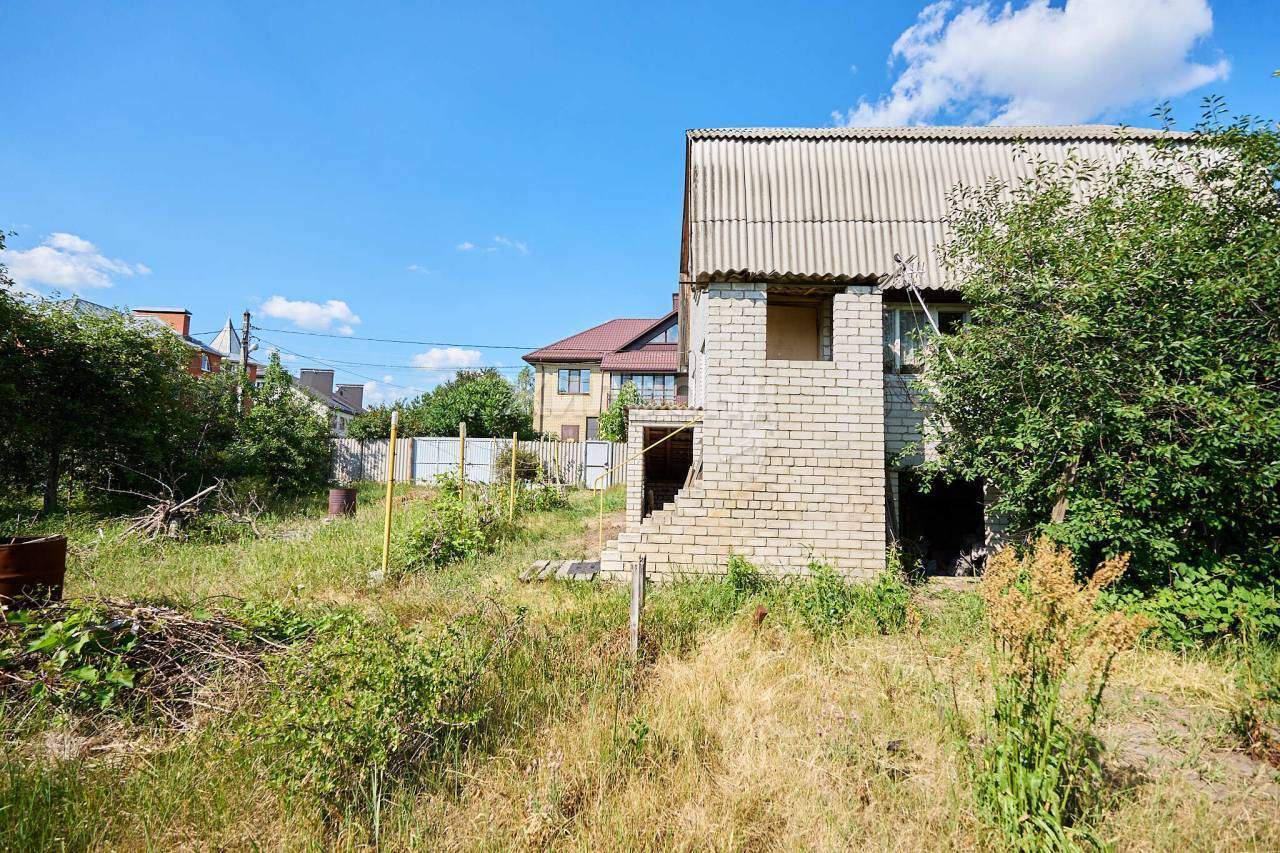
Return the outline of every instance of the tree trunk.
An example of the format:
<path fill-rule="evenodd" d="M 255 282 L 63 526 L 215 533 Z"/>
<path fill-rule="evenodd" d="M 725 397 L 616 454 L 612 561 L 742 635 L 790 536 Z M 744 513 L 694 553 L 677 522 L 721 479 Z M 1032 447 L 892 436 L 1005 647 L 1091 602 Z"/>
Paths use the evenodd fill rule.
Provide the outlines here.
<path fill-rule="evenodd" d="M 55 444 L 50 447 L 48 461 L 43 499 L 43 511 L 47 513 L 56 509 L 58 502 L 58 486 L 60 477 L 61 457 L 61 444 Z"/>

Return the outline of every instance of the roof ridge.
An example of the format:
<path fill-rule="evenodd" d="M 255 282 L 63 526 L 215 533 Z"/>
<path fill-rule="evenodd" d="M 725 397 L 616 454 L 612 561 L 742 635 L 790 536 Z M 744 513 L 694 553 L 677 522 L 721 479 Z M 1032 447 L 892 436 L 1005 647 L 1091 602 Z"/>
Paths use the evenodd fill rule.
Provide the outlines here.
<path fill-rule="evenodd" d="M 1120 139 L 1183 138 L 1195 135 L 1187 132 L 1114 124 L 1073 124 L 1069 125 L 1019 125 L 1015 126 L 931 125 L 868 127 L 742 127 L 696 128 L 685 131 L 688 139 L 784 139 L 788 138 L 949 139 L 985 138 L 992 139 L 1023 139 L 1106 140 Z"/>

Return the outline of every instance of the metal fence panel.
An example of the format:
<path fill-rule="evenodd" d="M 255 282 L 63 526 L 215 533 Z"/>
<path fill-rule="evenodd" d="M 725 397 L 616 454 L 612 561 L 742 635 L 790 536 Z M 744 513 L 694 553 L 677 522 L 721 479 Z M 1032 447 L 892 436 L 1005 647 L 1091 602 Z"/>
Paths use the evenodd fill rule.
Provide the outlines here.
<path fill-rule="evenodd" d="M 601 441 L 570 442 L 545 440 L 520 443 L 520 450 L 537 454 L 547 477 L 569 484 L 593 488 L 603 474 L 601 488 L 625 482 L 625 466 L 619 466 L 626 457 L 626 444 Z M 454 437 L 398 438 L 396 456 L 396 480 L 430 484 L 439 473 L 457 474 L 459 458 L 459 438 Z M 373 481 L 385 482 L 389 440 L 334 439 L 333 444 L 332 477 L 337 482 Z M 508 439 L 467 438 L 466 477 L 473 482 L 501 482 L 509 473 L 496 470 L 497 459 L 512 442 Z"/>

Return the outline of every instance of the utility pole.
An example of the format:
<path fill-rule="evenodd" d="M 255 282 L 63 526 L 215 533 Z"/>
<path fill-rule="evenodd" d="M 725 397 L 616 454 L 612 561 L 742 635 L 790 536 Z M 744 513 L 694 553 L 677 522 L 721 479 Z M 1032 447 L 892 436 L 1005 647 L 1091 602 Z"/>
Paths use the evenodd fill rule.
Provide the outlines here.
<path fill-rule="evenodd" d="M 249 311 L 245 310 L 243 314 L 243 320 L 241 336 L 240 369 L 239 381 L 237 385 L 238 416 L 243 417 L 245 413 L 244 399 L 245 385 L 248 381 L 248 364 L 250 344 L 250 324 L 251 316 Z"/>

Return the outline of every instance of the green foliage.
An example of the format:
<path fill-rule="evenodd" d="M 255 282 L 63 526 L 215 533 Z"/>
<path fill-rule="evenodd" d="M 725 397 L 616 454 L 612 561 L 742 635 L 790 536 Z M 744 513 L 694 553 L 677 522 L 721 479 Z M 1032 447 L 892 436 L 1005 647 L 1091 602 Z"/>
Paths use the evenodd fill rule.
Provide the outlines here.
<path fill-rule="evenodd" d="M 26 491 L 44 482 L 46 510 L 57 504 L 59 480 L 71 462 L 83 477 L 101 482 L 109 471 L 118 474 L 125 468 L 153 468 L 190 399 L 195 381 L 182 370 L 191 352 L 181 340 L 158 325 L 112 312 L 78 311 L 66 304 L 18 297 L 5 290 L 0 306 L 5 321 L 0 327 L 0 433 L 0 485 Z"/>
<path fill-rule="evenodd" d="M 392 624 L 349 624 L 322 637 L 302 650 L 282 657 L 273 668 L 268 702 L 253 730 L 278 757 L 270 769 L 274 780 L 288 791 L 318 800 L 336 817 L 342 813 L 342 807 L 368 788 L 374 776 L 392 782 L 406 779 L 438 758 L 449 744 L 461 741 L 473 731 L 485 712 L 471 696 L 496 642 L 495 635 L 463 619 L 435 638 L 425 638 Z"/>
<path fill-rule="evenodd" d="M 1213 112 L 1189 140 L 1169 141 L 1147 163 L 1137 153 L 1115 167 L 1072 159 L 1064 165 L 1039 164 L 1034 177 L 1013 187 L 968 188 L 956 194 L 943 260 L 961 283 L 973 322 L 929 350 L 922 389 L 934 410 L 926 437 L 939 440 L 940 467 L 996 486 L 997 506 L 1017 531 L 1048 534 L 1090 565 L 1106 554 L 1133 553 L 1129 582 L 1143 591 L 1163 586 L 1179 565 L 1230 572 L 1225 588 L 1273 589 L 1280 565 L 1275 537 L 1280 521 L 1280 385 L 1274 380 L 1280 349 L 1280 135 L 1273 125 L 1242 120 L 1223 126 Z M 1234 605 L 1229 595 L 1205 608 L 1212 625 L 1225 626 L 1217 611 Z M 1067 503 L 1064 521 L 1052 524 L 1050 511 L 1061 498 Z"/>
<path fill-rule="evenodd" d="M 1273 639 L 1280 636 L 1280 593 L 1275 582 L 1248 582 L 1251 573 L 1231 565 L 1203 566 L 1174 565 L 1171 569 L 1171 581 L 1168 585 L 1146 590 L 1132 588 L 1121 590 L 1111 597 L 1111 604 L 1149 617 L 1166 640 L 1177 646 L 1205 643 L 1227 636 L 1242 636 L 1248 631 L 1261 638 Z"/>
<path fill-rule="evenodd" d="M 471 489 L 465 498 L 454 491 L 440 489 L 432 500 L 424 520 L 401 539 L 400 549 L 405 555 L 405 567 L 408 572 L 439 568 L 490 552 L 508 531 L 505 505 L 500 506 L 477 489 Z"/>
<path fill-rule="evenodd" d="M 600 416 L 598 436 L 603 440 L 618 442 L 628 441 L 628 420 L 627 409 L 640 405 L 640 395 L 635 383 L 630 381 L 625 383 L 613 398 L 608 407 Z"/>
<path fill-rule="evenodd" d="M 322 487 L 328 478 L 330 458 L 330 437 L 325 418 L 316 411 L 309 398 L 293 387 L 292 380 L 282 367 L 278 353 L 273 353 L 263 375 L 263 381 L 251 396 L 252 404 L 236 439 L 233 450 L 237 472 L 262 483 L 264 488 L 284 496 L 296 496 Z"/>
<path fill-rule="evenodd" d="M 1240 660 L 1237 669 L 1236 697 L 1229 710 L 1228 732 L 1244 750 L 1254 757 L 1280 767 L 1280 648 L 1271 643 L 1261 642 L 1246 630 L 1239 651 Z"/>
<path fill-rule="evenodd" d="M 521 511 L 541 512 L 558 510 L 565 508 L 569 505 L 567 494 L 563 488 L 553 483 L 540 482 L 530 484 L 522 488 L 518 487 L 517 498 L 517 509 Z"/>
<path fill-rule="evenodd" d="M 537 454 L 520 448 L 516 453 L 516 470 L 515 475 L 517 480 L 526 482 L 540 479 L 543 472 L 541 462 Z M 504 481 L 510 478 L 512 450 L 510 446 L 505 446 L 499 453 L 494 462 L 494 470 L 502 475 Z"/>
<path fill-rule="evenodd" d="M 728 585 L 739 598 L 745 598 L 762 593 L 771 585 L 770 580 L 763 575 L 756 566 L 740 555 L 732 554 L 728 560 L 725 580 Z"/>
<path fill-rule="evenodd" d="M 872 583 L 852 582 L 828 565 L 817 561 L 810 563 L 810 574 L 789 584 L 790 604 L 804 627 L 817 636 L 828 636 L 841 630 L 850 629 L 888 634 L 900 632 L 905 625 L 910 589 L 900 574 L 888 571 L 880 572 Z"/>
<path fill-rule="evenodd" d="M 107 621 L 99 609 L 81 602 L 70 608 L 56 621 L 42 621 L 39 610 L 25 610 L 7 615 L 6 631 L 0 635 L 0 669 L 20 668 L 19 676 L 30 680 L 30 695 L 37 700 L 46 700 L 55 705 L 81 709 L 105 709 L 115 704 L 119 693 L 134 686 L 136 672 L 127 663 L 128 655 L 138 644 L 138 635 L 130 622 Z M 22 666 L 19 660 L 38 660 L 34 667 Z"/>
<path fill-rule="evenodd" d="M 353 437 L 364 439 L 389 437 L 391 413 L 394 408 L 400 411 L 399 436 L 457 436 L 460 422 L 466 421 L 468 436 L 484 438 L 508 438 L 516 432 L 523 441 L 537 437 L 532 426 L 531 411 L 527 410 L 515 387 L 494 368 L 479 369 L 459 371 L 455 377 L 416 399 L 389 407 L 376 407 L 353 419 L 347 433 Z"/>

